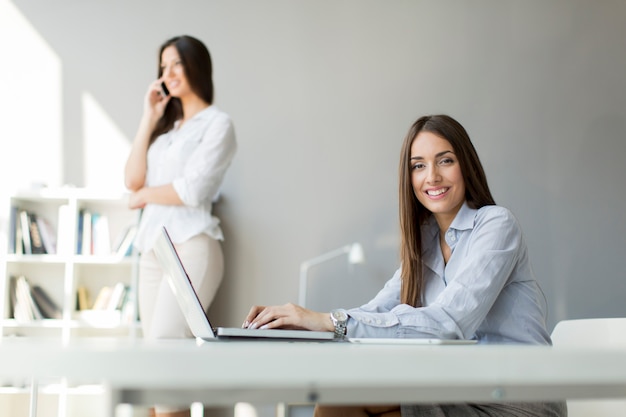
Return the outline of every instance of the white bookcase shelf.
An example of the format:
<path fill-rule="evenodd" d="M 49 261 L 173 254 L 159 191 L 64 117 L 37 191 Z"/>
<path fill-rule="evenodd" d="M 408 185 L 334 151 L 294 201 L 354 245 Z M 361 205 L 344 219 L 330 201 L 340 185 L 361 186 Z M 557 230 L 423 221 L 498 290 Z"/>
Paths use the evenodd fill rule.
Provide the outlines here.
<path fill-rule="evenodd" d="M 141 336 L 137 312 L 136 290 L 137 286 L 137 254 L 117 247 L 123 236 L 128 235 L 125 243 L 128 247 L 138 221 L 138 212 L 127 208 L 128 194 L 108 194 L 80 188 L 63 188 L 17 193 L 4 203 L 9 210 L 7 253 L 0 257 L 0 337 L 14 337 L 29 336 L 59 338 L 65 341 L 71 338 L 90 337 L 121 337 L 132 338 Z M 93 386 L 72 386 L 62 379 L 47 381 L 36 381 L 37 417 L 77 417 L 85 415 L 104 417 L 106 413 L 104 389 L 96 380 Z M 25 318 L 24 314 L 15 315 L 16 285 L 19 277 L 24 277 L 30 288 L 39 287 L 58 307 L 58 314 L 53 318 Z M 10 381 L 0 381 L 0 415 L 24 416 L 32 414 L 31 381 Z M 21 211 L 35 215 L 33 219 L 45 219 L 46 230 L 37 230 L 41 234 L 47 232 L 47 236 L 39 236 L 46 249 L 44 254 L 28 254 L 17 231 L 23 221 L 28 224 L 28 216 L 21 217 Z M 98 295 L 105 287 L 113 288 L 121 283 L 124 287 L 125 301 L 115 306 L 111 303 L 104 310 L 90 308 Z M 88 245 L 81 245 L 85 237 L 85 212 L 90 214 L 92 226 Z M 79 294 L 88 294 L 90 299 L 79 303 Z M 83 229 L 81 234 L 80 219 L 83 213 Z M 30 247 L 31 252 L 37 242 L 33 240 Z"/>
<path fill-rule="evenodd" d="M 0 274 L 0 336 L 44 336 L 68 338 L 72 337 L 99 336 L 133 337 L 139 331 L 136 296 L 137 254 L 117 246 L 138 221 L 138 213 L 127 206 L 127 194 L 105 194 L 78 188 L 61 188 L 20 193 L 10 197 L 7 203 L 11 211 L 8 250 Z M 31 318 L 26 314 L 16 314 L 16 303 L 20 304 L 16 294 L 22 294 L 17 285 L 18 277 L 24 277 L 31 291 L 38 286 L 59 308 L 59 316 L 54 318 Z M 124 299 L 115 305 L 112 301 L 105 309 L 91 310 L 93 303 L 104 287 L 114 288 L 117 284 L 124 286 Z M 22 244 L 19 233 L 25 234 L 22 226 L 29 227 L 29 236 L 33 233 L 29 220 L 22 216 L 22 212 L 44 220 L 48 227 L 31 220 L 40 227 L 36 233 L 44 244 L 46 253 L 42 254 L 36 253 L 37 236 L 30 236 L 31 245 Z M 79 293 L 88 297 L 79 297 Z"/>

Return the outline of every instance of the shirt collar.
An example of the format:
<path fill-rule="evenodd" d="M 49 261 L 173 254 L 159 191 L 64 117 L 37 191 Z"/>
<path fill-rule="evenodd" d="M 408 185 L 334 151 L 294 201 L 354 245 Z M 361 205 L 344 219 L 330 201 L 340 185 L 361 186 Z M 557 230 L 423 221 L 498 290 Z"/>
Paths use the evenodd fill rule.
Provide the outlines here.
<path fill-rule="evenodd" d="M 433 215 L 431 215 L 422 227 L 422 260 L 425 265 L 438 275 L 443 272 L 445 267 L 443 257 L 439 248 L 439 242 L 438 238 L 439 232 L 439 227 Z M 448 229 L 455 238 L 451 241 L 447 240 L 451 248 L 454 248 L 458 239 L 458 235 L 457 231 L 469 230 L 473 228 L 475 215 L 478 210 L 470 208 L 465 201 Z"/>
<path fill-rule="evenodd" d="M 464 202 L 454 219 L 449 228 L 461 231 L 472 229 L 474 224 L 474 220 L 477 210 L 469 207 L 466 202 Z"/>
<path fill-rule="evenodd" d="M 474 224 L 474 220 L 477 210 L 469 207 L 465 201 L 450 225 L 450 229 L 460 230 L 459 231 L 472 229 Z M 422 233 L 426 232 L 431 237 L 437 234 L 439 227 L 434 216 L 431 214 L 422 227 Z"/>
<path fill-rule="evenodd" d="M 190 119 L 186 122 L 192 121 L 199 120 L 207 120 L 212 117 L 218 110 L 217 108 L 213 103 L 206 108 L 202 110 L 197 113 Z M 180 124 L 180 120 L 176 120 L 174 124 L 174 130 L 178 129 L 178 128 Z"/>
<path fill-rule="evenodd" d="M 217 109 L 215 105 L 211 104 L 206 108 L 202 110 L 192 117 L 192 119 L 198 118 L 199 119 L 207 119 L 212 116 L 216 111 L 217 113 Z"/>

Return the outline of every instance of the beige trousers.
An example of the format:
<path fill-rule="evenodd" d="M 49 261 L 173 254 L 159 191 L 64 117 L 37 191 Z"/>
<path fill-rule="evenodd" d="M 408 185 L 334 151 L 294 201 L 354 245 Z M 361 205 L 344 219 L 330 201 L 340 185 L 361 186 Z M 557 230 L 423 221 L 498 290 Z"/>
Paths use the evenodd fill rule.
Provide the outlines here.
<path fill-rule="evenodd" d="M 141 254 L 139 268 L 138 291 L 139 313 L 144 337 L 152 339 L 163 338 L 183 338 L 192 336 L 185 319 L 171 290 L 155 253 L 151 251 Z M 175 244 L 176 249 L 197 293 L 203 307 L 207 310 L 214 298 L 223 277 L 224 261 L 220 242 L 204 234 L 200 234 L 180 244 Z"/>

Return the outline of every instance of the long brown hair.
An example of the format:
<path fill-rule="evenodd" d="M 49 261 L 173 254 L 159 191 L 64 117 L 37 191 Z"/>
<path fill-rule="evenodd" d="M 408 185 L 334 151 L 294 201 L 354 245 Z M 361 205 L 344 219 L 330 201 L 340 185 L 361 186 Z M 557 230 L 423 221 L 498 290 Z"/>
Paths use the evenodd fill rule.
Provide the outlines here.
<path fill-rule="evenodd" d="M 401 151 L 399 170 L 399 212 L 401 235 L 401 247 L 400 251 L 401 265 L 401 302 L 416 307 L 422 306 L 423 281 L 422 260 L 422 244 L 421 227 L 431 214 L 416 198 L 411 179 L 411 147 L 418 134 L 423 131 L 432 133 L 448 141 L 451 145 L 458 159 L 465 185 L 466 193 L 465 198 L 469 207 L 477 209 L 486 205 L 495 205 L 494 200 L 489 189 L 485 173 L 479 158 L 469 136 L 463 126 L 450 116 L 444 115 L 432 115 L 419 118 L 411 127 L 404 140 Z"/>
<path fill-rule="evenodd" d="M 212 79 L 212 63 L 210 54 L 206 46 L 199 40 L 190 36 L 185 35 L 172 38 L 168 40 L 160 47 L 159 54 L 158 78 L 162 77 L 161 57 L 163 52 L 167 47 L 171 46 L 175 47 L 180 57 L 185 75 L 192 91 L 206 102 L 212 104 L 214 97 L 214 87 Z M 171 97 L 160 120 L 158 121 L 156 126 L 150 137 L 150 145 L 160 135 L 172 129 L 176 121 L 183 117 L 183 112 L 182 105 L 179 98 Z"/>

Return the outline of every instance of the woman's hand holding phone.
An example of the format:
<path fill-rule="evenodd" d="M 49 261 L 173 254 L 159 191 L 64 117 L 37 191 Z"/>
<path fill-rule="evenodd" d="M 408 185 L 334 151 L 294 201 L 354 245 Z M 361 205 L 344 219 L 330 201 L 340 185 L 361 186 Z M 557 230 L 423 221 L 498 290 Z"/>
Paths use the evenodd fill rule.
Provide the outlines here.
<path fill-rule="evenodd" d="M 169 91 L 161 79 L 157 79 L 151 83 L 146 95 L 144 105 L 144 113 L 156 122 L 163 114 L 166 106 L 170 99 Z"/>

